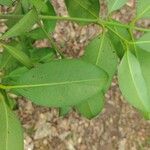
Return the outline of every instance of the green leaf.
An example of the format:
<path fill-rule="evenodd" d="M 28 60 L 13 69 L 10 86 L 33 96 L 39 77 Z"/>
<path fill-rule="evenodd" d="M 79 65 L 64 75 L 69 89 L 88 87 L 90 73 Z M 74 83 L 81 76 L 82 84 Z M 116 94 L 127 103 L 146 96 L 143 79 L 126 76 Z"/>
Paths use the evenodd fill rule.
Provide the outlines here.
<path fill-rule="evenodd" d="M 125 50 L 125 45 L 124 44 L 119 37 L 114 34 L 114 33 L 110 31 L 109 33 L 108 31 L 109 37 L 113 45 L 118 57 L 121 59 L 123 57 Z"/>
<path fill-rule="evenodd" d="M 26 14 L 29 10 L 31 6 L 30 0 L 21 0 L 21 2 L 24 14 Z"/>
<path fill-rule="evenodd" d="M 36 68 L 32 69 L 28 72 L 21 76 L 16 83 L 16 86 L 11 86 L 7 88 L 12 88 L 12 89 L 21 95 L 25 96 L 33 102 L 40 105 L 44 106 L 61 107 L 68 106 L 72 106 L 77 104 L 83 101 L 102 90 L 107 81 L 107 75 L 104 71 L 97 67 L 93 65 L 80 60 L 69 60 L 63 59 L 65 60 L 59 60 L 48 63 L 41 65 Z"/>
<path fill-rule="evenodd" d="M 33 48 L 35 49 L 31 49 L 30 52 L 30 56 L 32 60 L 32 61 L 37 62 L 41 62 L 41 63 L 45 62 L 43 63 L 48 62 L 49 62 L 55 58 L 54 50 L 51 48 Z"/>
<path fill-rule="evenodd" d="M 119 9 L 123 6 L 129 1 L 127 0 L 107 0 L 108 10 L 109 14 L 114 11 Z"/>
<path fill-rule="evenodd" d="M 140 38 L 138 40 L 136 43 L 139 47 L 146 51 L 150 52 L 150 33 L 149 32 L 145 34 Z"/>
<path fill-rule="evenodd" d="M 34 40 L 40 40 L 46 38 L 47 38 L 47 37 L 41 28 L 37 28 L 33 30 L 32 30 L 26 34 L 26 36 Z"/>
<path fill-rule="evenodd" d="M 8 6 L 12 5 L 12 0 L 0 0 L 0 5 L 4 5 Z"/>
<path fill-rule="evenodd" d="M 63 117 L 65 117 L 69 112 L 71 108 L 69 107 L 63 107 L 59 108 L 59 115 Z"/>
<path fill-rule="evenodd" d="M 142 49 L 137 48 L 137 51 L 138 59 L 140 63 L 141 68 L 143 76 L 145 80 L 149 94 L 150 96 L 150 70 L 148 69 L 150 66 L 150 52 L 142 50 Z M 142 112 L 142 113 L 146 119 L 150 119 L 150 113 L 148 112 Z M 150 109 L 150 104 L 149 106 L 149 111 Z"/>
<path fill-rule="evenodd" d="M 47 15 L 56 16 L 55 10 L 54 9 L 51 3 L 51 0 L 46 1 L 40 0 L 36 1 L 38 0 L 31 0 L 31 2 L 38 12 L 43 15 Z M 56 25 L 56 20 L 43 20 L 43 23 L 45 28 L 48 33 L 53 32 Z M 40 29 L 39 32 L 41 32 Z"/>
<path fill-rule="evenodd" d="M 15 59 L 7 52 L 8 51 L 4 49 L 3 53 L 2 54 L 1 62 L 0 66 L 0 70 L 5 72 L 5 74 L 7 74 L 17 67 L 21 65 L 17 63 L 16 59 Z"/>
<path fill-rule="evenodd" d="M 12 58 L 13 57 L 21 63 L 27 67 L 30 68 L 32 67 L 32 62 L 28 56 L 22 51 L 21 50 L 8 45 L 4 45 L 3 43 L 4 48 L 11 54 Z"/>
<path fill-rule="evenodd" d="M 115 32 L 120 35 L 124 37 L 125 35 L 125 38 L 128 34 L 128 33 L 127 29 L 118 27 L 113 26 L 115 27 L 111 27 L 112 30 L 114 31 L 113 33 L 110 29 L 108 32 L 109 39 L 110 39 L 114 47 L 117 54 L 120 59 L 122 58 L 124 54 L 126 49 L 125 45 L 121 39 L 114 33 Z"/>
<path fill-rule="evenodd" d="M 33 4 L 34 7 L 36 8 L 38 12 L 45 13 L 49 12 L 50 9 L 48 5 L 47 6 L 47 1 L 40 0 L 36 1 L 38 0 L 30 0 L 30 3 Z"/>
<path fill-rule="evenodd" d="M 0 38 L 4 38 L 2 39 L 7 38 L 18 36 L 21 35 L 30 30 L 32 26 L 36 23 L 37 19 L 37 16 L 35 11 L 33 10 L 32 10 L 26 14 L 21 20 L 10 29 Z"/>
<path fill-rule="evenodd" d="M 145 80 L 143 76 L 143 72 L 144 73 L 141 69 L 140 65 L 136 57 L 129 51 L 127 51 L 124 56 L 119 67 L 118 71 L 119 85 L 123 95 L 125 98 L 131 105 L 144 112 L 150 112 L 150 103 L 148 91 Z"/>
<path fill-rule="evenodd" d="M 14 70 L 7 75 L 4 75 L 6 76 L 2 79 L 2 83 L 8 84 L 16 82 L 18 79 L 19 78 L 26 72 L 29 70 L 25 67 L 18 67 L 18 68 Z"/>
<path fill-rule="evenodd" d="M 23 136 L 22 129 L 20 123 L 14 114 L 8 107 L 5 102 L 4 98 L 2 94 L 0 94 L 0 124 L 0 149 L 3 150 L 23 150 Z"/>
<path fill-rule="evenodd" d="M 86 48 L 85 51 L 85 55 L 83 57 L 84 60 L 89 62 L 95 65 L 96 65 L 101 68 L 108 74 L 109 78 L 108 82 L 105 87 L 104 91 L 107 91 L 111 83 L 113 77 L 116 71 L 118 62 L 118 59 L 115 52 L 114 47 L 113 47 L 111 42 L 106 35 L 107 34 L 104 34 L 100 37 L 95 38 L 93 41 L 92 40 Z"/>
<path fill-rule="evenodd" d="M 93 119 L 92 118 L 97 116 L 102 110 L 104 106 L 104 94 L 101 92 L 89 98 L 84 102 L 83 102 L 80 104 L 76 106 L 77 111 L 82 115 L 87 118 L 89 119 Z"/>
<path fill-rule="evenodd" d="M 23 13 L 22 10 L 22 6 L 20 2 L 19 1 L 13 13 L 9 14 L 12 15 L 21 15 Z M 12 19 L 8 19 L 6 23 L 6 24 L 8 27 L 9 28 L 10 28 L 16 24 L 16 22 L 17 24 L 20 19 L 18 18 L 14 18 Z"/>
<path fill-rule="evenodd" d="M 137 0 L 137 8 L 136 6 L 137 10 L 137 18 L 150 18 L 150 1 L 148 0 Z"/>
<path fill-rule="evenodd" d="M 98 18 L 99 16 L 100 7 L 99 0 L 81 0 L 83 1 L 79 0 L 65 0 L 66 5 L 70 16 L 73 17 L 83 18 L 87 18 L 91 19 Z"/>
<path fill-rule="evenodd" d="M 109 29 L 108 34 L 111 41 L 114 47 L 119 58 L 122 59 L 122 56 L 123 58 L 125 52 L 128 48 L 133 51 L 134 54 L 134 49 L 135 49 L 133 44 L 130 44 L 126 45 L 128 44 L 123 41 L 132 41 L 132 39 L 128 29 L 122 27 L 116 26 L 109 26 Z M 118 21 L 112 20 L 110 20 L 114 23 L 119 23 Z"/>

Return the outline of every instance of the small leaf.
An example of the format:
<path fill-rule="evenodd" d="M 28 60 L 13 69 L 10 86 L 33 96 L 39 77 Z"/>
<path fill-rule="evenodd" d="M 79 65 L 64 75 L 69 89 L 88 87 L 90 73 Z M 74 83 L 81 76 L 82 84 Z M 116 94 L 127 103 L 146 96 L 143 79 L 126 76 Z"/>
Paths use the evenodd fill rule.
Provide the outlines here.
<path fill-rule="evenodd" d="M 26 14 L 21 20 L 10 29 L 0 38 L 4 38 L 2 39 L 7 38 L 18 36 L 21 35 L 30 30 L 32 26 L 36 23 L 37 19 L 37 16 L 35 11 L 33 10 L 32 10 Z"/>
<path fill-rule="evenodd" d="M 101 68 L 108 74 L 109 78 L 108 82 L 104 90 L 105 91 L 107 91 L 111 83 L 113 77 L 116 71 L 118 62 L 118 58 L 117 57 L 113 46 L 112 45 L 112 44 L 106 35 L 105 34 L 100 37 L 95 38 L 94 40 L 90 42 L 88 46 L 86 47 L 85 51 L 85 55 L 83 57 L 84 60 L 89 62 L 95 65 L 96 65 Z"/>
<path fill-rule="evenodd" d="M 32 63 L 29 57 L 22 51 L 18 49 L 8 45 L 4 45 L 3 43 L 4 48 L 11 54 L 11 56 L 18 60 L 18 61 L 27 67 L 30 68 L 32 67 Z"/>
<path fill-rule="evenodd" d="M 150 112 L 150 103 L 149 98 L 148 91 L 145 80 L 144 79 L 140 65 L 138 61 L 134 55 L 129 51 L 127 51 L 124 56 L 119 67 L 118 74 L 119 81 L 119 85 L 123 95 L 130 104 L 140 110 L 144 112 Z"/>
<path fill-rule="evenodd" d="M 0 124 L 0 149 L 3 150 L 23 150 L 23 136 L 22 129 L 20 123 L 14 114 L 8 107 L 5 102 L 4 98 L 2 94 L 0 94 Z"/>
<path fill-rule="evenodd" d="M 72 17 L 85 18 L 92 18 L 90 19 L 98 18 L 99 16 L 100 7 L 99 0 L 65 0 L 66 5 L 70 16 Z"/>
<path fill-rule="evenodd" d="M 123 6 L 129 1 L 127 0 L 107 0 L 108 8 L 108 10 L 109 14 L 114 11 L 119 9 Z"/>
<path fill-rule="evenodd" d="M 139 38 L 137 42 L 136 42 L 139 47 L 146 51 L 150 52 L 150 33 L 149 32 L 145 34 L 140 38 Z"/>
<path fill-rule="evenodd" d="M 137 18 L 148 18 L 149 20 L 150 16 L 150 1 L 148 0 L 137 0 L 137 8 L 136 6 L 137 10 Z"/>
<path fill-rule="evenodd" d="M 8 6 L 12 5 L 12 0 L 0 0 L 0 5 L 4 5 Z"/>
<path fill-rule="evenodd" d="M 80 60 L 69 60 L 63 59 L 65 60 L 59 60 L 44 64 L 41 65 L 36 68 L 32 69 L 20 77 L 16 83 L 16 86 L 11 86 L 12 89 L 21 95 L 25 96 L 33 102 L 40 105 L 44 106 L 61 107 L 72 106 L 77 104 L 85 100 L 103 89 L 107 81 L 107 75 L 104 71 L 97 67 L 91 64 L 84 62 Z"/>
<path fill-rule="evenodd" d="M 77 111 L 82 115 L 87 118 L 89 119 L 93 119 L 92 118 L 97 116 L 102 110 L 104 106 L 104 94 L 101 92 L 89 98 L 84 102 L 83 102 L 80 104 L 76 106 Z"/>

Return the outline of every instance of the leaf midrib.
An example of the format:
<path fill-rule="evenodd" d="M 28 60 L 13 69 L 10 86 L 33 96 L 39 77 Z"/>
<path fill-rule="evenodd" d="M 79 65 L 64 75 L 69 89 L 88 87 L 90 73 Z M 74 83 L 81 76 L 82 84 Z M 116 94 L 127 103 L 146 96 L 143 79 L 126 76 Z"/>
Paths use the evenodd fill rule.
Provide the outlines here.
<path fill-rule="evenodd" d="M 127 56 L 127 61 L 128 61 L 129 70 L 132 78 L 132 77 L 133 83 L 136 90 L 136 92 L 140 99 L 141 100 L 141 97 L 140 94 L 139 94 L 140 92 L 138 92 L 139 91 L 138 88 L 137 88 L 138 86 L 136 86 L 136 82 L 133 76 L 133 74 L 132 74 L 132 69 L 131 69 L 132 68 L 130 64 L 129 57 Z M 145 108 L 145 105 L 143 104 L 143 101 L 140 101 L 141 105 Z M 128 55 L 128 54 L 127 54 Z"/>
<path fill-rule="evenodd" d="M 101 52 L 102 49 L 105 36 L 105 33 L 104 35 L 103 33 L 102 38 L 99 48 L 98 54 L 96 59 L 96 63 L 94 64 L 98 65 L 99 60 Z"/>
<path fill-rule="evenodd" d="M 81 80 L 71 81 L 67 81 L 55 83 L 50 83 L 36 84 L 32 84 L 20 85 L 6 86 L 7 89 L 11 89 L 24 88 L 40 87 L 50 86 L 63 85 L 78 83 L 81 83 L 93 81 L 100 81 L 100 79 L 90 79 L 88 80 Z"/>

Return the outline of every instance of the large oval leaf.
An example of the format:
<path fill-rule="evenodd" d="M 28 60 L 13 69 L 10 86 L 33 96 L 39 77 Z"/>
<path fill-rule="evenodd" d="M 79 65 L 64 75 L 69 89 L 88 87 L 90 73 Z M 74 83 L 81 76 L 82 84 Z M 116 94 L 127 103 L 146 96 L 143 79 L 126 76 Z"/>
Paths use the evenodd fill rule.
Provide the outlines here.
<path fill-rule="evenodd" d="M 20 123 L 16 117 L 11 111 L 6 104 L 4 100 L 4 98 L 1 93 L 0 96 L 0 149 L 3 150 L 23 150 L 23 136 L 22 129 L 20 125 Z"/>
<path fill-rule="evenodd" d="M 32 69 L 28 72 L 26 73 L 17 81 L 16 86 L 10 86 L 10 88 L 15 88 L 14 90 L 20 94 L 26 97 L 35 103 L 40 105 L 47 106 L 59 107 L 76 105 L 82 101 L 83 101 L 102 90 L 107 80 L 107 75 L 104 71 L 97 67 L 91 64 L 84 62 L 80 60 L 58 60 L 45 64 L 39 66 L 39 67 Z"/>
<path fill-rule="evenodd" d="M 128 50 L 125 54 L 119 67 L 118 73 L 119 83 L 120 88 L 123 94 L 123 95 L 129 103 L 138 109 L 144 112 L 150 112 L 150 99 L 148 93 L 147 87 L 142 73 L 140 65 L 138 61 L 134 55 L 129 51 Z"/>
<path fill-rule="evenodd" d="M 97 116 L 102 110 L 104 106 L 104 94 L 101 92 L 89 98 L 84 102 L 83 102 L 76 106 L 77 111 L 82 115 L 87 118 L 89 119 L 93 119 L 92 118 Z"/>

